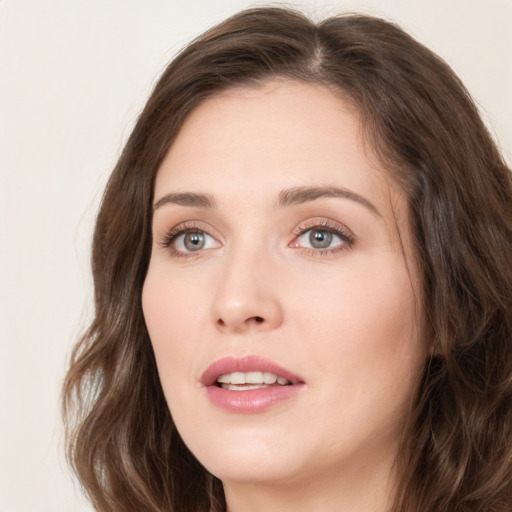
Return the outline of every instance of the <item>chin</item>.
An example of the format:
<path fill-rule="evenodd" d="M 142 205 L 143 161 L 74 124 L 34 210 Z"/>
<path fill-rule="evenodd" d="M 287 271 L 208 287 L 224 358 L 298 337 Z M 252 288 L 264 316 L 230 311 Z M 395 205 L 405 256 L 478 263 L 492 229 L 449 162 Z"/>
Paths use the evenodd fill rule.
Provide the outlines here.
<path fill-rule="evenodd" d="M 297 461 L 295 461 L 285 454 L 280 453 L 278 458 L 272 454 L 266 454 L 263 456 L 259 454 L 242 458 L 239 453 L 232 456 L 225 454 L 212 460 L 212 465 L 204 464 L 208 471 L 225 483 L 229 482 L 248 485 L 265 485 L 270 484 L 275 485 L 279 483 L 284 484 L 297 480 L 300 476 L 304 477 L 304 472 L 296 468 L 303 466 Z"/>
<path fill-rule="evenodd" d="M 224 482 L 229 481 L 250 484 L 272 482 L 293 479 L 296 472 L 300 474 L 306 464 L 301 464 L 297 457 L 296 443 L 277 429 L 269 425 L 265 428 L 244 428 L 238 427 L 221 431 L 214 429 L 211 436 L 205 436 L 203 431 L 202 436 L 192 436 L 188 430 L 184 440 L 190 450 L 204 467 L 212 474 Z"/>

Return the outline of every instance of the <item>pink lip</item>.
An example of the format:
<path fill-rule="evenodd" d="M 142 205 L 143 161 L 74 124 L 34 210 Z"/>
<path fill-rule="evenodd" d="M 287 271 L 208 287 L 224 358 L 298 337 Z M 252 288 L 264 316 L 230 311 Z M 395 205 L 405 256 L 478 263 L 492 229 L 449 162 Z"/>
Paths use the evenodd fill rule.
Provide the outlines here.
<path fill-rule="evenodd" d="M 257 356 L 248 356 L 243 358 L 226 357 L 216 361 L 208 367 L 202 376 L 201 382 L 205 387 L 210 401 L 216 406 L 226 411 L 240 413 L 255 413 L 264 411 L 274 404 L 295 397 L 305 384 L 303 379 L 268 359 Z M 217 378 L 222 375 L 234 372 L 247 372 L 250 371 L 270 372 L 289 380 L 293 384 L 286 386 L 274 386 L 260 389 L 241 391 L 232 391 L 221 388 L 216 385 Z"/>

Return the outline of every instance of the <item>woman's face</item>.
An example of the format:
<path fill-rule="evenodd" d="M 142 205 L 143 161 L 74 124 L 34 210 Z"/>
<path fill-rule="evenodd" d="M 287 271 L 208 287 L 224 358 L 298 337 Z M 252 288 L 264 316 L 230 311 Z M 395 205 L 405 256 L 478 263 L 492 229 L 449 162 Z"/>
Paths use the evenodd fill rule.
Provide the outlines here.
<path fill-rule="evenodd" d="M 390 182 L 363 143 L 357 113 L 323 86 L 276 80 L 261 87 L 230 90 L 205 101 L 188 118 L 160 168 L 156 179 L 152 255 L 143 292 L 143 309 L 167 403 L 182 438 L 202 464 L 227 484 L 297 483 L 314 479 L 389 471 L 426 355 L 415 291 L 420 288 L 411 250 L 405 200 Z"/>

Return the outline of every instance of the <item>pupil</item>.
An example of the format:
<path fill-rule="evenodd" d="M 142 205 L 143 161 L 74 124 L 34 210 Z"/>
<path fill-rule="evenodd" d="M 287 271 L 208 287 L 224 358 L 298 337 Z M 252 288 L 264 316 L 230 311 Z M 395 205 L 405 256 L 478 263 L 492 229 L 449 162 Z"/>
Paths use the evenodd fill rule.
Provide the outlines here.
<path fill-rule="evenodd" d="M 203 248 L 205 244 L 205 237 L 203 233 L 191 232 L 193 233 L 187 233 L 184 238 L 184 244 L 187 250 L 193 251 L 197 251 Z"/>
<path fill-rule="evenodd" d="M 312 247 L 320 249 L 329 247 L 332 241 L 332 233 L 327 231 L 319 230 L 313 230 L 310 234 L 309 239 L 310 237 L 310 242 Z"/>

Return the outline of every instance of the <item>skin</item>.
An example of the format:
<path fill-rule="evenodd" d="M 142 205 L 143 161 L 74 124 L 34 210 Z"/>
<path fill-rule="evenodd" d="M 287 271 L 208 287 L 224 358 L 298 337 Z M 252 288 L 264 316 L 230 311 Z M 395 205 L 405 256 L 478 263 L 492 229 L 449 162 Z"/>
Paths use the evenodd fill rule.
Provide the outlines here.
<path fill-rule="evenodd" d="M 387 511 L 394 479 L 393 462 L 414 392 L 428 352 L 422 334 L 417 293 L 419 283 L 411 247 L 405 199 L 389 180 L 363 142 L 357 112 L 324 86 L 277 80 L 259 87 L 230 90 L 205 101 L 189 116 L 161 166 L 155 183 L 154 246 L 141 300 L 167 403 L 181 436 L 200 462 L 223 482 L 229 511 L 306 510 Z M 305 383 L 295 398 L 279 402 L 256 415 L 224 411 L 212 404 L 199 380 L 208 366 L 221 357 L 264 356 L 302 377 Z M 321 197 L 296 204 L 278 205 L 281 191 L 298 187 L 336 187 L 362 197 Z M 183 226 L 207 233 L 203 250 L 189 251 L 177 234 L 168 248 L 163 243 L 169 231 Z M 215 201 L 215 207 L 193 206 L 159 201 L 167 195 L 186 192 L 204 194 Z M 320 230 L 342 229 L 326 250 L 311 246 L 309 230 L 318 225 Z"/>

